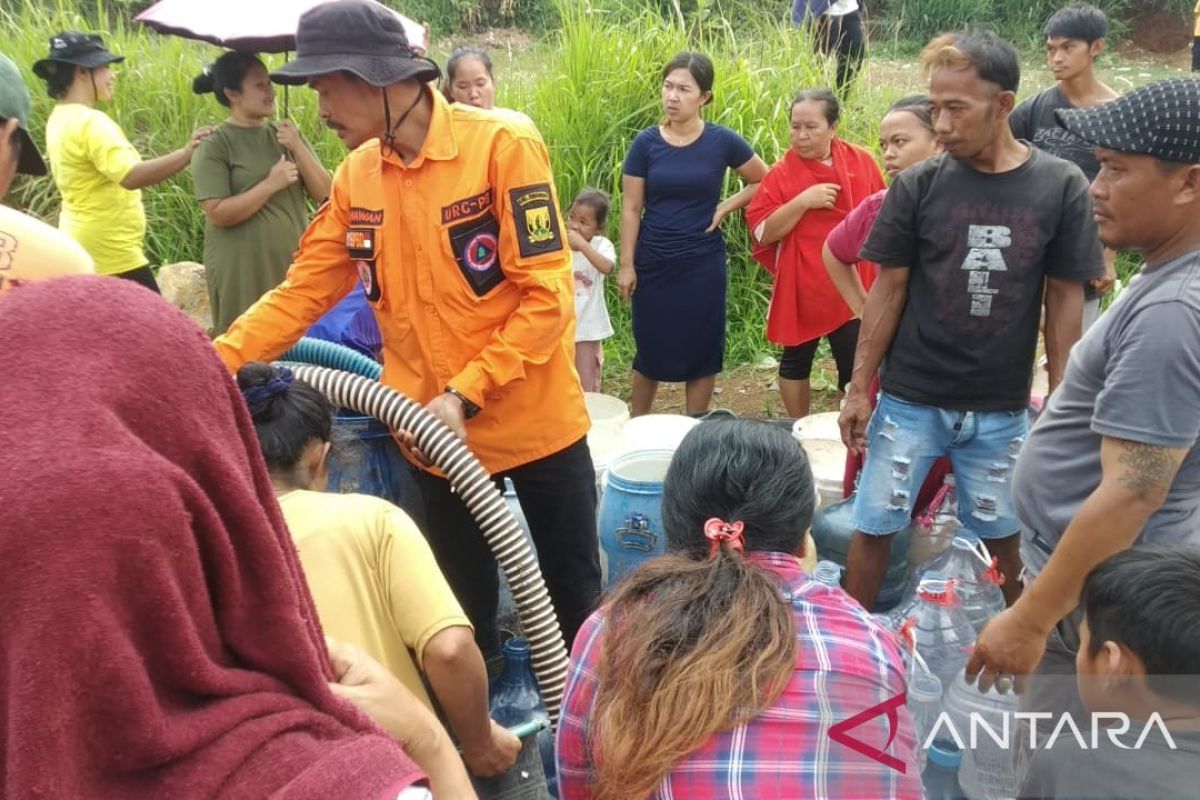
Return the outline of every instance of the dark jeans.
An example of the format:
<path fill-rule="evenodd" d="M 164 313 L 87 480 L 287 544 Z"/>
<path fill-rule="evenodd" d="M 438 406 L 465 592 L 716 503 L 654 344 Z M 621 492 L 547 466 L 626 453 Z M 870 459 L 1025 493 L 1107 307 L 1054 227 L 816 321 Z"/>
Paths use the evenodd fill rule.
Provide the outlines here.
<path fill-rule="evenodd" d="M 161 293 L 150 265 L 143 265 L 143 266 L 124 272 L 115 274 L 116 277 L 132 281 L 160 295 Z"/>
<path fill-rule="evenodd" d="M 501 485 L 505 477 L 512 480 L 538 554 L 540 566 L 569 649 L 580 626 L 596 606 L 601 586 L 596 519 L 597 501 L 594 468 L 586 438 L 554 454 L 492 477 Z M 496 620 L 499 586 L 496 560 L 464 502 L 451 491 L 448 480 L 414 469 L 424 508 L 409 510 L 427 538 L 441 570 L 475 628 L 476 640 L 485 657 L 499 653 L 500 643 Z"/>
<path fill-rule="evenodd" d="M 837 58 L 837 87 L 839 91 L 843 90 L 854 77 L 861 66 L 865 56 L 865 41 L 860 9 L 848 14 L 837 16 L 823 15 L 817 20 L 815 34 L 818 49 L 823 53 Z"/>

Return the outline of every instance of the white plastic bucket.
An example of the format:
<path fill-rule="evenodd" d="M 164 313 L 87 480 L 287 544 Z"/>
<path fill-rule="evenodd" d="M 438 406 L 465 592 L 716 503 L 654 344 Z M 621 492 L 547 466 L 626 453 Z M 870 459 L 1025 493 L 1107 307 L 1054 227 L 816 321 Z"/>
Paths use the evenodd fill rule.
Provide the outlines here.
<path fill-rule="evenodd" d="M 588 415 L 594 427 L 607 427 L 618 431 L 630 417 L 628 405 L 619 398 L 601 393 L 585 392 L 585 403 Z"/>
<path fill-rule="evenodd" d="M 812 434 L 829 432 L 828 414 L 815 414 L 814 416 L 827 417 L 827 420 L 814 420 L 807 416 L 797 421 L 792 427 L 792 437 L 800 443 L 809 459 L 809 465 L 812 469 L 812 480 L 817 488 L 817 506 L 822 508 L 842 501 L 842 481 L 846 474 L 846 445 L 841 444 L 841 438 L 823 438 Z M 838 419 L 836 413 L 832 413 L 835 430 Z M 801 425 L 808 419 L 808 426 Z"/>
<path fill-rule="evenodd" d="M 617 444 L 610 453 L 608 461 L 610 465 L 621 456 L 631 452 L 645 450 L 658 450 L 675 451 L 689 431 L 698 424 L 699 420 L 684 415 L 664 414 L 651 414 L 630 419 L 624 424 Z"/>
<path fill-rule="evenodd" d="M 802 442 L 808 439 L 818 439 L 840 441 L 841 435 L 838 423 L 840 412 L 835 411 L 813 414 L 796 420 L 792 428 L 793 437 Z"/>

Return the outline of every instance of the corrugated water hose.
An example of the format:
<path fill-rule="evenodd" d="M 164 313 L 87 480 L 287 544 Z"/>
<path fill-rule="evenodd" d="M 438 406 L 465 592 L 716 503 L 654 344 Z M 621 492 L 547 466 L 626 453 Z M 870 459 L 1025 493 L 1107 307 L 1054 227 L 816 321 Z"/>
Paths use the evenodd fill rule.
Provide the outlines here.
<path fill-rule="evenodd" d="M 312 364 L 342 370 L 377 380 L 382 376 L 382 366 L 378 362 L 357 351 L 337 343 L 310 337 L 304 337 L 281 356 L 280 361 Z"/>
<path fill-rule="evenodd" d="M 534 552 L 500 492 L 478 460 L 453 432 L 418 404 L 397 391 L 367 377 L 325 367 L 304 365 L 292 367 L 295 376 L 313 385 L 338 406 L 372 416 L 393 429 L 414 433 L 417 445 L 448 478 L 453 490 L 463 501 L 481 529 L 510 586 L 521 626 L 531 652 L 531 663 L 552 723 L 557 723 L 567 671 L 567 654 L 561 630 Z M 305 360 L 304 355 L 289 350 L 286 360 Z"/>

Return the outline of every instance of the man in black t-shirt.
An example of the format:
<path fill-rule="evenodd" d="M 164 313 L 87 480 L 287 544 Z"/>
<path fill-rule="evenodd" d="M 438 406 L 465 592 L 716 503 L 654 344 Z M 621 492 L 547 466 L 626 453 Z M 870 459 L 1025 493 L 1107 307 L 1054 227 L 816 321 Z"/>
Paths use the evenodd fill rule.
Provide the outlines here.
<path fill-rule="evenodd" d="M 1108 26 L 1105 14 L 1091 5 L 1076 3 L 1063 8 L 1050 18 L 1045 27 L 1047 64 L 1054 74 L 1056 84 L 1018 105 L 1010 117 L 1010 125 L 1016 137 L 1052 154 L 1070 161 L 1081 168 L 1090 183 L 1099 171 L 1099 164 L 1090 145 L 1060 125 L 1055 115 L 1058 109 L 1088 108 L 1104 104 L 1118 98 L 1119 94 L 1100 81 L 1095 73 L 1094 62 L 1104 49 Z M 1105 249 L 1106 272 L 1104 276 L 1089 282 L 1085 287 L 1083 330 L 1087 330 L 1099 315 L 1101 296 L 1110 290 L 1115 280 L 1115 252 Z"/>
<path fill-rule="evenodd" d="M 1051 390 L 1060 381 L 1070 348 L 1080 336 L 1084 282 L 1103 274 L 1103 259 L 1085 178 L 1077 166 L 1016 141 L 1007 125 L 1019 79 L 1019 59 L 1013 47 L 987 31 L 938 36 L 921 55 L 928 74 L 936 133 L 946 153 L 904 171 L 892 186 L 861 256 L 883 267 L 865 305 L 853 376 L 840 422 L 844 441 L 854 453 L 869 447 L 851 519 L 856 529 L 848 555 L 846 590 L 867 608 L 872 608 L 887 566 L 892 536 L 907 525 L 917 491 L 935 459 L 949 454 L 955 474 L 961 523 L 986 541 L 1007 579 L 1003 589 L 1010 604 L 1019 592 L 1019 535 L 1011 497 L 1011 472 L 1028 427 L 1026 414 L 1043 296 Z M 873 417 L 866 391 L 882 361 L 882 394 Z"/>

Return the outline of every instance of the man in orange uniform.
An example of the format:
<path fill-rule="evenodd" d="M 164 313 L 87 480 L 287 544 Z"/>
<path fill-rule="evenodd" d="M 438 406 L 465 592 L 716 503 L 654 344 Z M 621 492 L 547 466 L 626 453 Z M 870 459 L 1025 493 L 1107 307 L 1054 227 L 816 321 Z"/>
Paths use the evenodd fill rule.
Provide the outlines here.
<path fill-rule="evenodd" d="M 215 342 L 228 367 L 278 357 L 361 279 L 383 334 L 384 382 L 419 402 L 466 441 L 493 477 L 509 476 L 517 490 L 568 645 L 600 595 L 595 480 L 586 438 L 589 422 L 573 362 L 574 302 L 571 266 L 547 152 L 538 131 L 522 116 L 449 104 L 426 84 L 440 76 L 436 63 L 415 56 L 397 19 L 369 0 L 340 0 L 313 8 L 300 19 L 296 59 L 271 76 L 277 83 L 307 84 L 318 93 L 321 118 L 353 151 L 337 170 L 329 199 L 307 229 L 284 283 L 258 301 Z M 496 563 L 477 525 L 443 477 L 415 470 L 425 509 L 417 517 L 442 569 L 476 629 L 476 637 L 485 655 L 498 653 Z"/>

